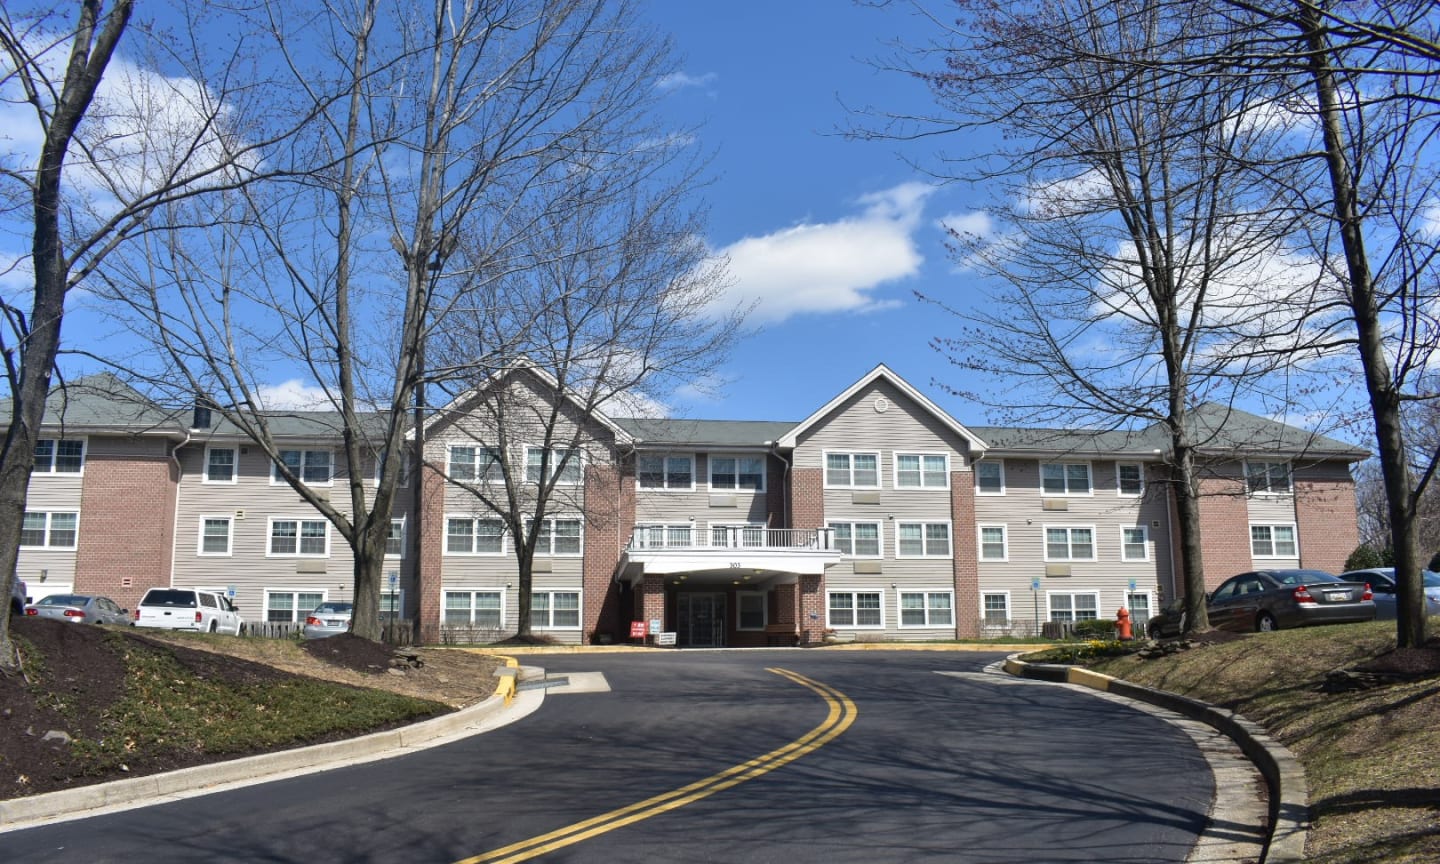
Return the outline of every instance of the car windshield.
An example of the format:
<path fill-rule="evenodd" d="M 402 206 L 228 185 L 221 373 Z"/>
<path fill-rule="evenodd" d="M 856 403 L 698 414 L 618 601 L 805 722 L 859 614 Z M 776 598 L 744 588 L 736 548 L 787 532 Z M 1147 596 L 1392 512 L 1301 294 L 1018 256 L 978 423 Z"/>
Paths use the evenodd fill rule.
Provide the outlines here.
<path fill-rule="evenodd" d="M 1423 583 L 1425 587 L 1440 587 L 1440 573 L 1426 570 L 1423 574 Z"/>
<path fill-rule="evenodd" d="M 85 604 L 90 599 L 86 596 L 76 595 L 52 595 L 44 598 L 35 605 L 54 606 L 80 606 Z"/>
<path fill-rule="evenodd" d="M 196 607 L 196 596 L 194 591 L 162 589 L 151 589 L 142 600 L 142 605 L 153 606 L 160 605 L 192 608 Z"/>
<path fill-rule="evenodd" d="M 1279 571 L 1272 574 L 1273 578 L 1282 584 L 1289 585 L 1294 585 L 1324 582 L 1341 582 L 1346 580 L 1327 572 L 1316 570 L 1295 570 L 1291 571 Z"/>
<path fill-rule="evenodd" d="M 354 604 L 346 603 L 325 603 L 315 608 L 314 613 L 321 614 L 350 613 Z"/>

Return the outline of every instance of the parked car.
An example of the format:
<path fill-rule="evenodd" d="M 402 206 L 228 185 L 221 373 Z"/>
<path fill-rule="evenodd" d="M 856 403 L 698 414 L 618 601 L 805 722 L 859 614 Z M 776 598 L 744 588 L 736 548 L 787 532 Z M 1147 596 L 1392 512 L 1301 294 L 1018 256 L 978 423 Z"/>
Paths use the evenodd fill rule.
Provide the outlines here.
<path fill-rule="evenodd" d="M 134 611 L 134 624 L 140 627 L 227 633 L 237 636 L 244 631 L 244 621 L 227 597 L 220 592 L 195 589 L 171 588 L 153 588 L 148 590 Z"/>
<path fill-rule="evenodd" d="M 1183 631 L 1185 625 L 1186 617 L 1183 597 L 1179 597 L 1168 602 L 1147 622 L 1145 634 L 1147 638 L 1167 638 L 1179 636 Z"/>
<path fill-rule="evenodd" d="M 343 634 L 349 630 L 353 614 L 353 603 L 326 602 L 319 605 L 307 615 L 302 631 L 304 639 L 318 639 Z"/>
<path fill-rule="evenodd" d="M 1240 574 L 1224 582 L 1208 596 L 1207 610 L 1211 626 L 1222 629 L 1245 631 L 1265 631 L 1317 624 L 1346 623 L 1374 620 L 1376 610 L 1370 586 L 1362 581 L 1348 581 L 1325 571 L 1305 569 L 1274 569 Z"/>
<path fill-rule="evenodd" d="M 47 596 L 25 608 L 25 615 L 73 623 L 83 623 L 133 626 L 129 611 L 107 597 L 97 595 L 58 594 Z"/>
<path fill-rule="evenodd" d="M 1369 584 L 1374 594 L 1374 601 L 1376 608 L 1376 618 L 1380 620 L 1394 620 L 1397 616 L 1395 567 L 1356 570 L 1341 574 L 1341 578 L 1353 581 L 1363 581 Z M 1427 615 L 1440 615 L 1440 574 L 1426 569 L 1422 574 L 1423 592 L 1426 598 Z"/>
<path fill-rule="evenodd" d="M 26 583 L 17 577 L 13 579 L 12 584 L 10 603 L 10 609 L 11 613 L 19 615 L 24 613 L 24 609 L 28 602 L 27 589 Z"/>

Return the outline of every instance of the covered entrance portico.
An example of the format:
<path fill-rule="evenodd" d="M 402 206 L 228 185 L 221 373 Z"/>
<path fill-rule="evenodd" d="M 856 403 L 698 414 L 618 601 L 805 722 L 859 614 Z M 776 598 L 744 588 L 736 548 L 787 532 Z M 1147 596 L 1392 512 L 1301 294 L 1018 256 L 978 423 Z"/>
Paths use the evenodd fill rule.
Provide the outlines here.
<path fill-rule="evenodd" d="M 669 529 L 658 533 L 642 527 L 635 532 L 617 567 L 616 579 L 632 590 L 632 620 L 663 621 L 663 630 L 675 633 L 678 647 L 757 647 L 818 641 L 824 625 L 819 587 L 826 567 L 840 560 L 829 529 L 803 530 L 751 528 L 727 534 Z"/>

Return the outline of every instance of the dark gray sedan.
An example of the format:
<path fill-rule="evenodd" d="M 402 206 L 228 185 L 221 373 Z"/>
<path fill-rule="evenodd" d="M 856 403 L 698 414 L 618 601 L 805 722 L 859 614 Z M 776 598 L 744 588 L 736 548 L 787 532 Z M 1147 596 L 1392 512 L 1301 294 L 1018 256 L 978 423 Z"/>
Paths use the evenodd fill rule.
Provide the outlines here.
<path fill-rule="evenodd" d="M 121 607 L 108 597 L 95 595 L 62 594 L 47 596 L 25 608 L 26 616 L 46 618 L 67 622 L 132 626 L 133 622 L 127 609 Z"/>
<path fill-rule="evenodd" d="M 1370 588 L 1364 581 L 1349 581 L 1324 571 L 1303 569 L 1278 569 L 1249 572 L 1233 577 L 1220 585 L 1208 598 L 1207 610 L 1211 625 L 1221 629 L 1244 631 L 1266 631 L 1310 625 L 1369 621 L 1375 619 L 1376 609 Z"/>

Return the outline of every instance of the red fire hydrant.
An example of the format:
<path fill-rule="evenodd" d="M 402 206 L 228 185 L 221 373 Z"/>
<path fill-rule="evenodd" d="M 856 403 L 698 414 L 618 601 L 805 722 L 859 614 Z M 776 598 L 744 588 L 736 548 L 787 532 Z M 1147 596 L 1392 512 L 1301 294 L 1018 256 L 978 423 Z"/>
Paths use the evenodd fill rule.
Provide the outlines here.
<path fill-rule="evenodd" d="M 1128 641 L 1133 639 L 1132 625 L 1130 619 L 1130 614 L 1126 608 L 1122 607 L 1117 611 L 1116 622 L 1118 636 L 1121 641 Z"/>

